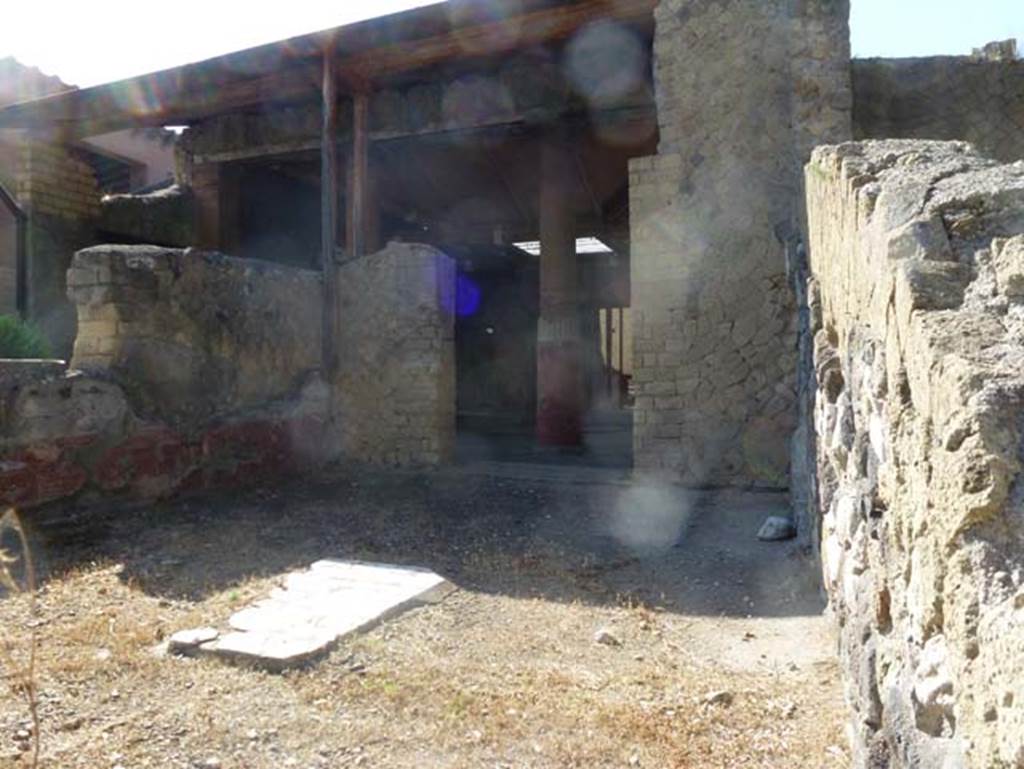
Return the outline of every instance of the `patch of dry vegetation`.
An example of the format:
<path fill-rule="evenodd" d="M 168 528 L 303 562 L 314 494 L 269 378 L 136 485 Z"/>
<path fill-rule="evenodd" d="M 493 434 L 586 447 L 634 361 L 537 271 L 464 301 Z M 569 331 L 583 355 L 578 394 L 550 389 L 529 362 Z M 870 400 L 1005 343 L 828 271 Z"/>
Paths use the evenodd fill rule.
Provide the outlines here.
<path fill-rule="evenodd" d="M 842 766 L 840 712 L 833 669 L 800 671 L 783 680 L 776 675 L 729 672 L 716 666 L 710 649 L 687 649 L 687 620 L 641 607 L 600 607 L 463 592 L 387 624 L 343 646 L 317 667 L 278 676 L 228 667 L 216 661 L 156 657 L 152 648 L 174 629 L 223 620 L 243 599 L 270 588 L 271 579 L 230 587 L 196 604 L 155 598 L 122 581 L 118 566 L 96 565 L 51 581 L 40 594 L 38 616 L 45 643 L 39 656 L 41 715 L 45 725 L 43 767 L 150 766 L 202 766 L 204 762 L 252 769 L 287 766 L 604 767 L 789 767 Z M 6 766 L 22 766 L 9 736 L 25 724 L 17 709 L 0 708 Z M 0 605 L 4 624 L 25 620 L 29 611 L 23 596 Z M 609 625 L 623 641 L 618 648 L 593 643 L 596 627 Z M 735 693 L 730 706 L 705 704 L 714 689 Z"/>
<path fill-rule="evenodd" d="M 0 518 L 0 598 L 5 593 L 10 596 L 27 596 L 30 617 L 26 627 L 10 623 L 0 624 L 0 675 L 14 697 L 22 701 L 29 718 L 28 729 L 20 729 L 15 736 L 21 743 L 20 749 L 30 752 L 29 765 L 34 769 L 38 766 L 40 753 L 40 727 L 36 673 L 39 642 L 37 627 L 38 607 L 35 596 L 36 578 L 31 552 L 20 519 L 14 509 L 8 509 Z M 12 552 L 3 546 L 7 534 L 13 534 L 16 540 L 18 552 Z"/>
<path fill-rule="evenodd" d="M 830 661 L 784 669 L 768 665 L 725 666 L 715 634 L 740 632 L 714 618 L 644 603 L 624 587 L 623 572 L 648 567 L 617 556 L 596 560 L 539 540 L 513 549 L 500 542 L 477 548 L 460 542 L 458 591 L 441 603 L 413 611 L 348 642 L 314 667 L 279 675 L 228 666 L 216 660 L 163 657 L 154 651 L 174 630 L 224 622 L 235 609 L 269 592 L 281 571 L 324 555 L 310 545 L 326 531 L 366 532 L 364 540 L 350 534 L 349 550 L 331 543 L 337 554 L 392 561 L 394 553 L 369 541 L 384 535 L 363 523 L 370 518 L 362 499 L 319 506 L 324 517 L 302 518 L 300 502 L 292 503 L 287 537 L 280 535 L 276 502 L 266 515 L 243 506 L 219 512 L 214 525 L 194 525 L 169 519 L 112 529 L 102 547 L 91 545 L 35 592 L 0 599 L 0 629 L 38 630 L 37 693 L 44 769 L 167 767 L 257 769 L 349 767 L 533 767 L 721 769 L 728 767 L 827 768 L 848 766 L 842 729 L 844 714 L 836 667 Z M 22 698 L 0 699 L 0 768 L 32 766 L 16 735 L 32 724 Z M 452 549 L 444 537 L 436 536 L 432 560 Z M 596 630 L 613 632 L 617 645 L 595 644 Z M 395 503 L 396 512 L 418 538 L 414 517 Z M 731 704 L 708 704 L 716 690 L 732 694 Z M 808 617 L 801 632 L 815 632 L 817 619 Z M 352 523 L 343 521 L 339 508 L 354 509 Z M 656 568 L 674 568 L 670 559 Z"/>

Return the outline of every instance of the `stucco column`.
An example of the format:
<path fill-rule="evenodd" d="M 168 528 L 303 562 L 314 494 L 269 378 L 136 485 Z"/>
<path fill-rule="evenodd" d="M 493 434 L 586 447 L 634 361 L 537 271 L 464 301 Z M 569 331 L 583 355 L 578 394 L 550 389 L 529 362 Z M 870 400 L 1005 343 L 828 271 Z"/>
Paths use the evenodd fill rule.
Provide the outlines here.
<path fill-rule="evenodd" d="M 579 445 L 582 437 L 582 407 L 583 393 L 577 298 L 577 270 L 575 248 L 575 225 L 570 196 L 573 168 L 566 144 L 559 138 L 548 137 L 542 145 L 541 156 L 539 215 L 541 252 L 540 257 L 540 294 L 537 349 L 537 439 L 542 445 L 563 446 Z"/>

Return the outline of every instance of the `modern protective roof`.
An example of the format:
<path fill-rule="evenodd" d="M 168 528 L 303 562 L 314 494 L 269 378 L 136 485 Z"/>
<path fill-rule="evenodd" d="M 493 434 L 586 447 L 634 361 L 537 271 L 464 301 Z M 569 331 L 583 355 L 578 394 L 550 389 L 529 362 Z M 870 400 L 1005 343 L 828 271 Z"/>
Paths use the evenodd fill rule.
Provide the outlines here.
<path fill-rule="evenodd" d="M 195 63 L 93 87 L 69 91 L 0 108 L 0 128 L 24 128 L 57 132 L 70 137 L 82 137 L 131 127 L 185 124 L 213 115 L 266 103 L 301 99 L 319 94 L 322 55 L 331 49 L 345 91 L 368 88 L 397 75 L 459 59 L 489 57 L 566 38 L 582 26 L 601 19 L 641 21 L 650 19 L 657 0 L 451 0 L 444 2 L 243 50 Z"/>

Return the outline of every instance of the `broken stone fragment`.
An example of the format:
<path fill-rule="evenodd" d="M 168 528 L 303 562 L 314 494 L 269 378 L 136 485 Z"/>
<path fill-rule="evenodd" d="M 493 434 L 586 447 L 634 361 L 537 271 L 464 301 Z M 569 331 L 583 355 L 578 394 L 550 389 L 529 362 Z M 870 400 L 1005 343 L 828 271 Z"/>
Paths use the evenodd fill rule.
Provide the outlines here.
<path fill-rule="evenodd" d="M 176 634 L 168 644 L 172 652 L 178 644 L 181 654 L 203 654 L 276 672 L 308 664 L 327 654 L 343 638 L 371 627 L 414 607 L 439 601 L 455 588 L 442 577 L 425 569 L 331 559 L 314 562 L 308 569 L 287 574 L 269 596 L 233 614 L 228 622 L 230 630 L 222 634 L 208 627 Z"/>
<path fill-rule="evenodd" d="M 797 534 L 796 529 L 791 519 L 780 516 L 772 516 L 767 519 L 762 526 L 757 534 L 757 538 L 762 541 L 782 541 L 794 538 Z"/>
<path fill-rule="evenodd" d="M 220 634 L 216 629 L 208 627 L 201 627 L 179 631 L 170 637 L 167 648 L 169 653 L 183 655 L 195 654 L 201 645 L 216 640 Z"/>
<path fill-rule="evenodd" d="M 948 653 L 945 638 L 940 635 L 932 638 L 924 645 L 915 674 L 915 680 L 912 696 L 916 726 L 921 731 L 932 736 L 942 736 L 947 725 L 953 723 L 954 687 L 947 662 Z"/>
<path fill-rule="evenodd" d="M 596 643 L 608 646 L 621 646 L 622 644 L 621 640 L 608 628 L 601 628 L 595 633 L 594 638 L 595 643 Z"/>
<path fill-rule="evenodd" d="M 723 690 L 710 693 L 704 699 L 704 704 L 711 706 L 722 706 L 727 707 L 731 705 L 734 699 L 734 694 L 730 691 Z"/>
<path fill-rule="evenodd" d="M 997 239 L 993 243 L 993 265 L 996 275 L 999 291 L 1012 301 L 1019 301 L 1024 299 L 1024 236 L 1018 236 L 1008 240 Z"/>

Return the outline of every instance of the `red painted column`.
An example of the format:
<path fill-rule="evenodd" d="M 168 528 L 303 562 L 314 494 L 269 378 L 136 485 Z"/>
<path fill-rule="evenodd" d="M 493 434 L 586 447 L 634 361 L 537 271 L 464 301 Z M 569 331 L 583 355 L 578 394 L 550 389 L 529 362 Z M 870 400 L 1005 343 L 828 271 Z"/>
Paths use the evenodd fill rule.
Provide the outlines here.
<path fill-rule="evenodd" d="M 583 399 L 582 362 L 577 301 L 577 271 L 575 247 L 575 226 L 571 197 L 571 182 L 575 172 L 566 143 L 561 137 L 549 137 L 542 144 L 541 155 L 539 217 L 541 250 L 540 259 L 540 308 L 538 322 L 537 357 L 537 414 L 536 433 L 539 444 L 553 446 L 575 446 L 582 442 L 582 407 Z"/>

